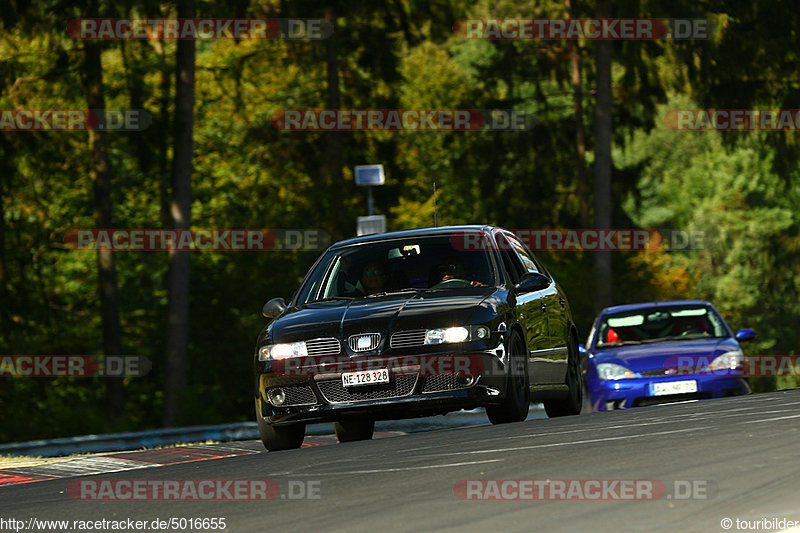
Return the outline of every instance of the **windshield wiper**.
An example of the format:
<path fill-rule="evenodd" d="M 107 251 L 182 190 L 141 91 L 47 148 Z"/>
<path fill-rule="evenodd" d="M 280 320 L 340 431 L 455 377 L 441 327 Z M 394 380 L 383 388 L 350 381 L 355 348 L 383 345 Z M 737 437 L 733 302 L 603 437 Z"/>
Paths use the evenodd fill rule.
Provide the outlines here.
<path fill-rule="evenodd" d="M 598 347 L 613 347 L 627 345 L 635 345 L 642 344 L 643 341 L 631 340 L 625 340 L 623 341 L 615 341 L 603 343 L 598 344 Z"/>
<path fill-rule="evenodd" d="M 384 291 L 372 294 L 366 295 L 363 297 L 368 298 L 380 297 L 390 295 L 421 291 L 426 289 L 422 289 L 409 287 L 407 288 L 389 291 Z"/>
<path fill-rule="evenodd" d="M 336 297 L 328 297 L 311 301 L 305 303 L 312 303 L 327 302 L 332 301 L 351 300 L 355 299 L 354 297 L 344 296 L 340 296 Z"/>
<path fill-rule="evenodd" d="M 661 337 L 649 339 L 644 340 L 643 343 L 652 343 L 668 341 L 674 341 L 689 340 L 697 337 L 684 336 L 680 337 L 676 336 L 667 336 L 665 337 Z"/>

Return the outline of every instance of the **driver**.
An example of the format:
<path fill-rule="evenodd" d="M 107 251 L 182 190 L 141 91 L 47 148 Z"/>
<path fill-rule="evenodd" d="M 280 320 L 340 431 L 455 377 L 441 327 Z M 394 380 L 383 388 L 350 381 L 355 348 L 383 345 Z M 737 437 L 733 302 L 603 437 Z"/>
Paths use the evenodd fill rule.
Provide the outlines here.
<path fill-rule="evenodd" d="M 481 286 L 486 286 L 486 284 L 475 280 L 468 280 L 469 276 L 465 270 L 462 263 L 456 257 L 451 257 L 441 264 L 437 266 L 437 270 L 441 277 L 435 285 L 438 285 L 452 279 L 468 282 L 470 286 L 476 287 Z"/>
<path fill-rule="evenodd" d="M 365 266 L 362 275 L 361 281 L 367 295 L 375 294 L 385 290 L 387 275 L 385 267 L 380 263 L 376 261 L 372 261 Z"/>

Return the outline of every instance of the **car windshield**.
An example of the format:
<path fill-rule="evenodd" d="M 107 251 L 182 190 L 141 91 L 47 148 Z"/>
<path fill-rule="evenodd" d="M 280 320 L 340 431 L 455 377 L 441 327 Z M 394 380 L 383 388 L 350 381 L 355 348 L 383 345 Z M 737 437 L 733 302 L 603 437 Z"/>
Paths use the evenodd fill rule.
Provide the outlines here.
<path fill-rule="evenodd" d="M 310 275 L 298 299 L 299 304 L 321 301 L 350 299 L 373 298 L 395 293 L 425 291 L 447 291 L 468 288 L 496 286 L 495 275 L 489 253 L 485 250 L 467 251 L 459 248 L 448 235 L 426 236 L 357 244 L 328 251 Z"/>
<path fill-rule="evenodd" d="M 674 306 L 656 307 L 606 315 L 598 327 L 597 347 L 631 344 L 640 344 L 653 342 L 705 338 L 720 338 L 730 336 L 721 317 L 710 307 L 696 306 Z"/>

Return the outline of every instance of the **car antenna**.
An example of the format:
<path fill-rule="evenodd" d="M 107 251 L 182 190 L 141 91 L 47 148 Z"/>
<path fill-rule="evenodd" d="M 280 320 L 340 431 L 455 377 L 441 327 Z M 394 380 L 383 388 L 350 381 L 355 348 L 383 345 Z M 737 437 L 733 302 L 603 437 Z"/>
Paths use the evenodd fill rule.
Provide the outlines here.
<path fill-rule="evenodd" d="M 436 185 L 434 180 L 433 185 L 433 193 L 434 213 L 434 227 L 437 227 L 437 222 L 436 201 Z"/>

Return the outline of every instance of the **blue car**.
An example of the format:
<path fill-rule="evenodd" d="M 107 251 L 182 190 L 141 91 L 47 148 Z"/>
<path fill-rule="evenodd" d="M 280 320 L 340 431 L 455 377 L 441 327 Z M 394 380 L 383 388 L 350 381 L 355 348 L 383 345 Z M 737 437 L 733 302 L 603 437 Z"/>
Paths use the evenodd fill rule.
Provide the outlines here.
<path fill-rule="evenodd" d="M 588 362 L 586 370 L 586 383 L 593 411 L 604 411 L 684 401 L 750 394 L 750 387 L 741 370 L 743 357 L 739 342 L 755 338 L 755 330 L 743 329 L 734 334 L 711 303 L 699 300 L 679 300 L 625 305 L 606 308 L 598 316 L 589 335 L 586 347 L 580 346 Z"/>

